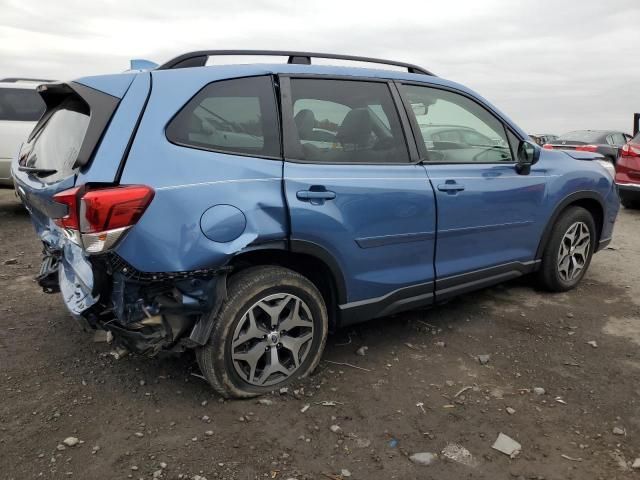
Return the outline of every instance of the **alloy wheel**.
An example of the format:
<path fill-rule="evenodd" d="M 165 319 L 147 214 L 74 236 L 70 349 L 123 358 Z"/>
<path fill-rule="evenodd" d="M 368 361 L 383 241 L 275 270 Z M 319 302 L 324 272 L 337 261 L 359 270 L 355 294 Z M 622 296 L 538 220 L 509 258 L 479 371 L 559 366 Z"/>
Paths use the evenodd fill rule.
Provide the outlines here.
<path fill-rule="evenodd" d="M 563 281 L 568 282 L 572 281 L 579 276 L 586 266 L 590 249 L 591 237 L 588 226 L 582 222 L 575 222 L 570 226 L 561 240 L 557 261 L 558 274 Z"/>
<path fill-rule="evenodd" d="M 296 372 L 310 352 L 314 331 L 313 319 L 307 304 L 297 296 L 287 293 L 280 293 L 267 296 L 257 302 L 244 313 L 234 331 L 231 349 L 231 355 L 235 372 L 247 383 L 258 386 L 268 386 L 282 382 Z"/>

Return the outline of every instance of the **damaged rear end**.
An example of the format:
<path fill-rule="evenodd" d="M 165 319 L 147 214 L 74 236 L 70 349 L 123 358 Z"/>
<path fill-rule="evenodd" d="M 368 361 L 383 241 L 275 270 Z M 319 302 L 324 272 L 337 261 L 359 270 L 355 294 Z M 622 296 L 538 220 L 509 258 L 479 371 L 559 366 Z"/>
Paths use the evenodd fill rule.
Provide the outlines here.
<path fill-rule="evenodd" d="M 179 350 L 204 343 L 209 335 L 209 318 L 218 309 L 214 298 L 224 298 L 224 283 L 217 280 L 225 275 L 225 268 L 181 272 L 149 274 L 138 271 L 115 253 L 115 249 L 142 217 L 155 198 L 154 188 L 143 184 L 124 184 L 120 182 L 122 169 L 151 90 L 151 76 L 147 72 L 96 77 L 74 82 L 43 85 L 38 89 L 47 106 L 46 111 L 13 161 L 12 170 L 17 193 L 30 213 L 35 228 L 43 244 L 43 261 L 37 280 L 46 293 L 60 292 L 69 311 L 85 328 L 111 330 L 115 342 L 128 350 L 153 356 L 162 350 Z"/>

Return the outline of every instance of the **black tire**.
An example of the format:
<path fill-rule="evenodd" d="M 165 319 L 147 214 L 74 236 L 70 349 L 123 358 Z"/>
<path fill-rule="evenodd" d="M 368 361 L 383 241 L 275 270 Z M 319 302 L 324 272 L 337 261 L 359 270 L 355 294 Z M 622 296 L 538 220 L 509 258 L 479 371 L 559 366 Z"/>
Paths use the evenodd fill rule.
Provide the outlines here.
<path fill-rule="evenodd" d="M 629 209 L 637 209 L 638 207 L 638 202 L 637 200 L 623 194 L 620 194 L 620 202 L 623 206 L 624 208 Z"/>
<path fill-rule="evenodd" d="M 557 292 L 563 292 L 573 289 L 581 280 L 588 269 L 593 254 L 597 239 L 595 223 L 593 218 L 589 211 L 581 207 L 570 207 L 561 213 L 554 226 L 551 235 L 543 253 L 541 268 L 539 272 L 539 277 L 542 287 L 550 291 Z M 574 278 L 566 279 L 562 277 L 559 265 L 559 257 L 563 239 L 568 232 L 570 228 L 579 222 L 585 225 L 589 232 L 590 240 L 583 267 Z"/>
<path fill-rule="evenodd" d="M 259 266 L 246 269 L 231 277 L 229 281 L 227 298 L 218 314 L 208 344 L 196 350 L 196 356 L 202 372 L 215 391 L 224 397 L 246 398 L 260 395 L 282 387 L 310 374 L 318 364 L 325 346 L 328 330 L 328 320 L 326 307 L 319 291 L 307 278 L 292 270 L 275 266 Z M 282 373 L 266 374 L 269 361 L 272 357 L 269 349 L 278 348 L 276 356 L 286 356 L 289 363 L 294 361 L 292 351 L 283 348 L 283 344 L 278 343 L 278 347 L 270 346 L 265 347 L 265 354 L 268 358 L 260 357 L 266 363 L 262 368 L 262 373 L 272 380 L 268 385 L 257 385 L 249 381 L 258 370 L 254 361 L 253 371 L 248 362 L 234 361 L 234 355 L 252 350 L 248 345 L 253 342 L 253 347 L 270 344 L 272 337 L 268 334 L 260 341 L 257 336 L 239 345 L 233 346 L 236 329 L 240 329 L 239 336 L 244 336 L 240 321 L 246 325 L 249 310 L 254 312 L 257 305 L 272 295 L 281 295 L 280 305 L 284 305 L 290 296 L 293 303 L 301 300 L 306 308 L 303 313 L 305 320 L 312 323 L 311 338 L 299 350 L 303 355 L 296 354 L 298 366 L 291 375 L 277 382 L 279 376 L 286 375 Z M 280 316 L 284 314 L 291 315 L 293 304 L 287 304 Z M 290 332 L 305 330 L 306 335 L 309 327 L 302 327 L 297 330 L 295 326 Z M 254 323 L 262 325 L 262 319 L 255 318 Z M 244 378 L 239 371 L 246 374 L 250 379 Z M 285 343 L 285 333 L 280 340 Z M 237 352 L 237 348 L 242 348 L 244 352 Z M 244 372 L 249 367 L 250 373 Z"/>

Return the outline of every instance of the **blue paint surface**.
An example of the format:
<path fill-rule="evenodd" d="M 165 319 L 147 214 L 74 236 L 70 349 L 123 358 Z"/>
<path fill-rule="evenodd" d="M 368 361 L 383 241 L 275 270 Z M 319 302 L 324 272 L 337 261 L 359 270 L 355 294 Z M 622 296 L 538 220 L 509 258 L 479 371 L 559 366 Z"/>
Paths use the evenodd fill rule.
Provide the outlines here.
<path fill-rule="evenodd" d="M 596 161 L 574 159 L 563 152 L 544 150 L 529 175 L 518 175 L 513 164 L 445 164 L 337 165 L 296 163 L 206 151 L 174 145 L 166 139 L 165 127 L 184 104 L 206 85 L 220 79 L 255 75 L 310 74 L 386 78 L 448 87 L 472 96 L 524 138 L 526 133 L 480 96 L 465 87 L 437 77 L 383 70 L 321 66 L 256 64 L 179 69 L 82 78 L 79 82 L 122 99 L 89 167 L 57 185 L 46 185 L 35 177 L 18 171 L 16 161 L 11 169 L 17 184 L 38 201 L 48 201 L 57 191 L 87 182 L 114 183 L 119 166 L 124 166 L 120 183 L 151 185 L 156 195 L 141 219 L 117 245 L 114 252 L 142 272 L 175 272 L 217 267 L 227 264 L 239 252 L 276 241 L 303 240 L 326 251 L 344 279 L 347 303 L 384 296 L 396 290 L 515 261 L 533 261 L 542 236 L 557 206 L 575 192 L 591 192 L 605 206 L 601 238 L 610 238 L 619 206 L 613 180 Z M 334 199 L 313 202 L 299 197 L 298 192 L 323 188 L 336 194 Z M 51 235 L 52 222 L 33 204 L 32 217 L 41 235 Z M 437 186 L 454 182 L 465 187 L 459 191 L 441 191 Z M 149 100 L 125 159 L 125 152 L 149 94 Z"/>
<path fill-rule="evenodd" d="M 235 207 L 230 205 L 216 205 L 206 210 L 202 216 L 200 223 L 201 229 L 204 235 L 209 239 L 216 242 L 223 243 L 231 242 L 236 239 L 242 234 L 246 227 L 246 218 L 242 211 Z"/>

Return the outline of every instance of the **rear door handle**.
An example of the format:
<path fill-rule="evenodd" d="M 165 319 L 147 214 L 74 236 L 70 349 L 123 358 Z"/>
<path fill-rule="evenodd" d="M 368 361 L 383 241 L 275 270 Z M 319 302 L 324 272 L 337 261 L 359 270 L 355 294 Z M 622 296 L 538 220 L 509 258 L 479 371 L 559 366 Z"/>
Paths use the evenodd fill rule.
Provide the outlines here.
<path fill-rule="evenodd" d="M 336 198 L 335 192 L 323 190 L 324 191 L 305 190 L 296 192 L 296 197 L 300 200 L 304 201 L 319 200 L 331 200 Z"/>
<path fill-rule="evenodd" d="M 465 190 L 465 186 L 461 184 L 456 183 L 455 180 L 448 180 L 443 184 L 441 184 L 437 185 L 438 190 L 452 194 L 454 194 L 457 192 Z"/>

